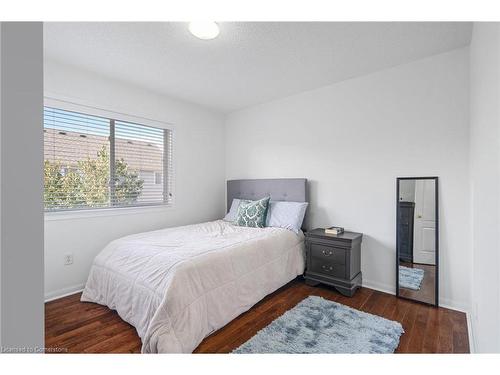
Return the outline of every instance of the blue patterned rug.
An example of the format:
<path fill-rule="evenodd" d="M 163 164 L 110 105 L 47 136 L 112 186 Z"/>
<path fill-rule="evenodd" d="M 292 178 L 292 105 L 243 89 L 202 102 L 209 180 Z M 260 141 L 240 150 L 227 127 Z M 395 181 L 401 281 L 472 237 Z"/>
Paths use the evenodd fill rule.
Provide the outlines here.
<path fill-rule="evenodd" d="M 399 266 L 399 286 L 403 288 L 414 290 L 419 290 L 424 276 L 424 270 L 416 268 L 410 268 L 403 266 Z"/>
<path fill-rule="evenodd" d="M 315 296 L 310 296 L 264 328 L 248 341 L 232 352 L 235 353 L 373 353 L 393 353 L 399 344 L 400 337 L 404 332 L 400 323 L 353 309 L 338 303 Z"/>

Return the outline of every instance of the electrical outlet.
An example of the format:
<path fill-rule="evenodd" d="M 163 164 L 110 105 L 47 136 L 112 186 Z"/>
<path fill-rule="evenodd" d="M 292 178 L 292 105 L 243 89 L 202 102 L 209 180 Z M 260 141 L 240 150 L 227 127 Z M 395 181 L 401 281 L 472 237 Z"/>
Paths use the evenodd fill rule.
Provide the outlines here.
<path fill-rule="evenodd" d="M 69 265 L 73 264 L 73 254 L 71 253 L 66 253 L 64 256 L 64 265 Z"/>

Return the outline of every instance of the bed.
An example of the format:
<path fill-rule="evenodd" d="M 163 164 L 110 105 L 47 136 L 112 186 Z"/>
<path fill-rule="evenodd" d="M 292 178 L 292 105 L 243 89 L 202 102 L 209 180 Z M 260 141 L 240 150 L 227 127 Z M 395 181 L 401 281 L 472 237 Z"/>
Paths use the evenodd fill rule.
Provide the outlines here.
<path fill-rule="evenodd" d="M 143 353 L 191 353 L 205 337 L 225 325 L 266 296 L 304 272 L 304 236 L 282 228 L 249 228 L 236 226 L 222 219 L 210 222 L 165 229 L 132 235 L 113 241 L 98 254 L 93 263 L 81 300 L 105 305 L 117 311 L 121 318 L 135 327 L 141 339 Z M 258 199 L 265 196 L 271 196 L 271 200 L 306 202 L 306 179 L 267 179 L 263 180 L 233 180 L 227 182 L 228 210 L 233 199 Z"/>

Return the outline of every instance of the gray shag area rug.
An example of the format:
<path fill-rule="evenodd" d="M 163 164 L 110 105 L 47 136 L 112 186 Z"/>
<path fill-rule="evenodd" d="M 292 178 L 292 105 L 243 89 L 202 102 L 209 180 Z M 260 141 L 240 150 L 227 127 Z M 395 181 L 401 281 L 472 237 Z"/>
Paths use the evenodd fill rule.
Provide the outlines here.
<path fill-rule="evenodd" d="M 335 302 L 316 296 L 310 296 L 264 328 L 248 341 L 232 352 L 253 354 L 262 353 L 393 353 L 399 344 L 400 337 L 404 332 L 402 325 L 398 322 L 393 321 L 374 315 L 356 310 Z"/>
<path fill-rule="evenodd" d="M 399 286 L 403 288 L 414 290 L 419 290 L 424 276 L 424 270 L 416 268 L 410 268 L 403 266 L 399 266 Z"/>

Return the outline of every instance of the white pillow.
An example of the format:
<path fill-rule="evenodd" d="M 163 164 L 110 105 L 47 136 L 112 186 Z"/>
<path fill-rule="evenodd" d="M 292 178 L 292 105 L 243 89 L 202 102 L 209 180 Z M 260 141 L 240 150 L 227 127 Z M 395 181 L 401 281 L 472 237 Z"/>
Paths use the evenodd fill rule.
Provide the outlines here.
<path fill-rule="evenodd" d="M 229 211 L 223 219 L 224 221 L 235 222 L 235 221 L 237 217 L 238 209 L 241 202 L 241 200 L 239 199 L 234 198 L 233 200 Z"/>
<path fill-rule="evenodd" d="M 273 227 L 278 227 L 288 229 L 298 234 L 301 229 L 308 203 L 304 202 L 271 201 L 269 205 L 266 222 L 266 226 Z"/>

